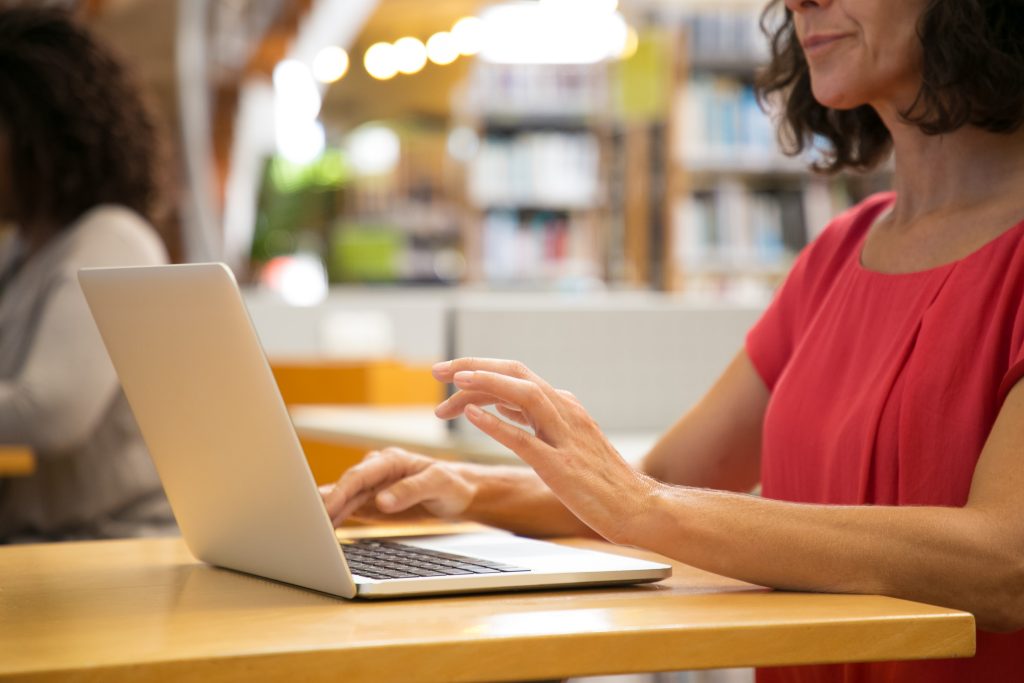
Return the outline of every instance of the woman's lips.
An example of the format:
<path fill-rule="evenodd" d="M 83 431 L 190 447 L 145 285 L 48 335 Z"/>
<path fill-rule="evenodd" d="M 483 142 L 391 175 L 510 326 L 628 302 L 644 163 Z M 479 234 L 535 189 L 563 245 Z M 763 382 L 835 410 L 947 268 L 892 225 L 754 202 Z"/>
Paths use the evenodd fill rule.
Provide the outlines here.
<path fill-rule="evenodd" d="M 810 54 L 824 51 L 836 43 L 846 38 L 850 37 L 850 34 L 844 33 L 818 33 L 805 37 L 802 43 L 805 53 Z"/>

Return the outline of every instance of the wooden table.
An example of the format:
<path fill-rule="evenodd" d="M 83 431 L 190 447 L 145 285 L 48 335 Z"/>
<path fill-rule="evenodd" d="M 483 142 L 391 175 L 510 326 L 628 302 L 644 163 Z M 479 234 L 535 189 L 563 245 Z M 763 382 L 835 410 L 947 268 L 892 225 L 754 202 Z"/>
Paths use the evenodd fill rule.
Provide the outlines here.
<path fill-rule="evenodd" d="M 639 587 L 466 596 L 378 602 L 352 602 L 196 563 L 178 538 L 2 547 L 0 553 L 0 678 L 36 681 L 109 681 L 244 680 L 417 682 L 442 681 L 505 681 L 611 673 L 722 667 L 971 656 L 974 649 L 974 617 L 962 612 L 884 597 L 774 592 L 676 564 L 671 580 Z M 573 540 L 575 546 L 600 546 L 596 542 Z"/>
<path fill-rule="evenodd" d="M 397 446 L 441 458 L 457 458 L 464 461 L 494 464 L 522 464 L 520 459 L 508 449 L 483 435 L 467 424 L 462 433 L 451 431 L 448 422 L 440 420 L 434 415 L 432 407 L 422 406 L 397 407 L 389 406 L 298 405 L 288 408 L 299 438 L 343 446 L 370 449 Z M 659 435 L 645 432 L 609 433 L 611 441 L 627 461 L 638 462 L 653 446 Z"/>
<path fill-rule="evenodd" d="M 31 449 L 22 446 L 0 445 L 0 476 L 26 476 L 32 474 L 35 469 L 35 460 L 34 455 Z"/>

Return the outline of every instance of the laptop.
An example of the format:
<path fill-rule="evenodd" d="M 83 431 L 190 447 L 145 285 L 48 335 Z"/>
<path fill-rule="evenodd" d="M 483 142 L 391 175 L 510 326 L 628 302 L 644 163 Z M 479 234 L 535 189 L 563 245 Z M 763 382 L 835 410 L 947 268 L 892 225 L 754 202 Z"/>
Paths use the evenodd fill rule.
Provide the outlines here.
<path fill-rule="evenodd" d="M 670 576 L 669 565 L 523 538 L 502 531 L 340 542 L 330 521 L 232 272 L 222 263 L 81 270 L 80 283 L 162 481 L 187 546 L 196 558 L 211 564 L 347 598 L 372 598 L 650 582 Z"/>

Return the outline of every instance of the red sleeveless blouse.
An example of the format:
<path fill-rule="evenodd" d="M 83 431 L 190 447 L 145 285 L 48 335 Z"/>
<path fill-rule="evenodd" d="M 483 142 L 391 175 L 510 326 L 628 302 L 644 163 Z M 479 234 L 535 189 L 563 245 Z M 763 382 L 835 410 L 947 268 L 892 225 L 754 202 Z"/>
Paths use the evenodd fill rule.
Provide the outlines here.
<path fill-rule="evenodd" d="M 860 263 L 861 248 L 871 225 L 896 200 L 892 193 L 874 196 L 834 220 L 818 239 L 803 251 L 769 308 L 747 336 L 746 351 L 772 394 L 763 426 L 762 487 L 764 497 L 805 503 L 964 506 L 978 458 L 1007 392 L 1024 374 L 1024 221 L 963 259 L 943 266 L 908 274 L 883 274 L 865 269 Z M 1004 635 L 979 632 L 977 654 L 973 659 L 776 668 L 758 671 L 758 683 L 792 682 L 995 683 L 1024 680 L 1024 633 Z"/>

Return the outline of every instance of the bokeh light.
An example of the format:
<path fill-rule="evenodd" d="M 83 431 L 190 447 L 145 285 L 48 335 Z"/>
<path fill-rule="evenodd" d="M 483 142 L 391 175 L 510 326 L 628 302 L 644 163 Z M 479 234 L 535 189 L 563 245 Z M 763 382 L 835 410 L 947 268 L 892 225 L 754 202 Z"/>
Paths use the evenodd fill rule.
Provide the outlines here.
<path fill-rule="evenodd" d="M 379 42 L 370 46 L 364 55 L 364 66 L 368 74 L 372 77 L 379 80 L 387 80 L 394 77 L 398 72 L 397 56 L 394 46 L 385 42 Z"/>
<path fill-rule="evenodd" d="M 423 69 L 427 62 L 427 49 L 421 41 L 413 37 L 402 37 L 394 43 L 394 50 L 396 57 L 396 65 L 399 72 L 409 75 L 414 74 Z"/>
<path fill-rule="evenodd" d="M 322 83 L 332 83 L 336 82 L 345 76 L 350 66 L 349 54 L 339 46 L 328 46 L 319 51 L 313 61 L 312 70 L 314 77 Z"/>
<path fill-rule="evenodd" d="M 460 55 L 455 39 L 450 32 L 442 31 L 432 35 L 428 40 L 426 44 L 427 55 L 431 62 L 438 65 L 448 65 L 455 61 Z"/>

